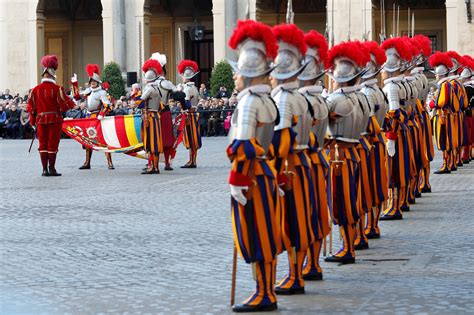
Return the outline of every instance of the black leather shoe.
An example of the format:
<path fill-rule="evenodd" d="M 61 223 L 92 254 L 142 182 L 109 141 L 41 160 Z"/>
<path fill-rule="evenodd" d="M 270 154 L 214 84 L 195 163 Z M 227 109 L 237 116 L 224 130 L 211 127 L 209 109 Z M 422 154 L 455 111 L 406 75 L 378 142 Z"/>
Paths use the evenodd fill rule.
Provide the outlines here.
<path fill-rule="evenodd" d="M 115 169 L 113 165 L 109 165 L 108 168 L 110 170 L 114 170 Z"/>
<path fill-rule="evenodd" d="M 463 162 L 459 162 L 455 165 L 458 167 L 463 167 Z"/>
<path fill-rule="evenodd" d="M 159 170 L 151 169 L 152 170 L 147 170 L 140 173 L 142 174 L 158 174 L 160 173 Z"/>
<path fill-rule="evenodd" d="M 181 168 L 196 168 L 197 167 L 196 164 L 188 164 L 181 166 Z"/>
<path fill-rule="evenodd" d="M 417 192 L 414 194 L 415 198 L 421 198 L 422 196 L 421 192 Z"/>
<path fill-rule="evenodd" d="M 408 198 L 408 203 L 411 204 L 416 204 L 416 199 L 414 199 Z"/>
<path fill-rule="evenodd" d="M 355 258 L 353 257 L 342 257 L 331 255 L 333 256 L 329 256 L 325 257 L 325 261 L 328 262 L 332 262 L 344 264 L 354 264 L 355 262 Z"/>
<path fill-rule="evenodd" d="M 355 250 L 362 250 L 369 249 L 369 244 L 365 242 L 361 243 L 358 243 L 360 244 L 354 246 Z"/>
<path fill-rule="evenodd" d="M 79 166 L 79 170 L 87 170 L 91 169 L 90 165 L 84 165 L 80 167 Z"/>
<path fill-rule="evenodd" d="M 49 176 L 61 176 L 62 174 L 57 172 L 55 168 L 49 167 Z"/>
<path fill-rule="evenodd" d="M 421 189 L 421 192 L 424 193 L 431 193 L 431 187 L 425 187 Z"/>
<path fill-rule="evenodd" d="M 446 168 L 443 170 L 441 170 L 441 169 L 434 172 L 434 174 L 449 174 L 452 172 Z"/>
<path fill-rule="evenodd" d="M 402 220 L 403 218 L 402 214 L 396 213 L 398 214 L 392 215 L 384 215 L 378 220 L 385 221 L 398 220 Z"/>
<path fill-rule="evenodd" d="M 306 281 L 319 281 L 323 280 L 323 274 L 318 272 L 319 273 L 309 273 L 305 275 L 303 275 L 303 279 Z"/>
<path fill-rule="evenodd" d="M 411 207 L 407 206 L 404 205 L 400 207 L 400 210 L 404 212 L 410 212 L 410 208 Z"/>
<path fill-rule="evenodd" d="M 165 166 L 164 170 L 168 171 L 172 171 L 174 169 L 170 166 Z"/>
<path fill-rule="evenodd" d="M 44 169 L 42 173 L 42 176 L 49 177 L 50 175 L 47 169 Z"/>
<path fill-rule="evenodd" d="M 233 306 L 232 311 L 235 312 L 241 313 L 248 312 L 267 312 L 277 310 L 277 304 L 276 302 L 269 305 L 244 305 L 246 304 L 237 305 Z"/>
<path fill-rule="evenodd" d="M 380 239 L 380 234 L 376 232 L 374 231 L 376 230 L 371 230 L 370 232 L 365 234 L 368 239 Z"/>
<path fill-rule="evenodd" d="M 462 163 L 464 164 L 468 164 L 471 162 L 468 160 L 463 160 Z"/>
<path fill-rule="evenodd" d="M 304 287 L 294 288 L 289 288 L 275 287 L 275 293 L 278 295 L 289 295 L 304 294 L 305 292 L 305 291 Z"/>

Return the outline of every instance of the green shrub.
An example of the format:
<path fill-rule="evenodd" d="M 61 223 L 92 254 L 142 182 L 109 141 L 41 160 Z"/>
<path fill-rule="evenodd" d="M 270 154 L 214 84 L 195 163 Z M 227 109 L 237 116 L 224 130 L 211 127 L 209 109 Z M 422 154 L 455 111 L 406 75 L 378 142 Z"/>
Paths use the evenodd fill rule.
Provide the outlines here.
<path fill-rule="evenodd" d="M 233 79 L 233 73 L 232 68 L 227 61 L 223 60 L 215 64 L 212 71 L 210 81 L 210 88 L 211 96 L 216 95 L 219 90 L 220 86 L 225 86 L 229 94 L 233 92 L 235 85 Z"/>
<path fill-rule="evenodd" d="M 122 96 L 126 94 L 125 87 L 125 82 L 122 77 L 120 66 L 116 62 L 111 62 L 106 64 L 102 73 L 101 80 L 104 82 L 108 82 L 110 86 L 109 94 L 116 99 L 118 99 Z"/>

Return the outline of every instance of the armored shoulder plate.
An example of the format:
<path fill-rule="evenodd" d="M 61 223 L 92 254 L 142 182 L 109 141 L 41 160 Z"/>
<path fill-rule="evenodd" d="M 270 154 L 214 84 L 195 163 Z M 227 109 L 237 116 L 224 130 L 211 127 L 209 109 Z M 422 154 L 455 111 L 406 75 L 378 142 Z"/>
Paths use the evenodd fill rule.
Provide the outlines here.
<path fill-rule="evenodd" d="M 160 109 L 161 95 L 159 90 L 157 86 L 153 83 L 149 83 L 143 88 L 143 92 L 141 98 L 142 100 L 146 101 L 146 103 L 147 109 L 157 111 Z"/>
<path fill-rule="evenodd" d="M 186 100 L 191 102 L 191 106 L 196 107 L 198 102 L 198 100 L 199 92 L 194 84 L 193 82 L 184 84 L 184 87 L 183 92 L 184 92 L 186 96 Z"/>
<path fill-rule="evenodd" d="M 357 97 L 354 92 L 348 93 L 336 92 L 328 95 L 327 101 L 330 117 L 332 113 L 336 114 L 338 118 L 329 120 L 328 133 L 329 137 L 343 141 L 356 143 L 359 142 L 360 134 L 358 127 L 362 120 L 361 111 L 356 110 L 356 106 L 359 106 Z"/>
<path fill-rule="evenodd" d="M 102 89 L 98 89 L 94 90 L 95 89 L 90 89 L 90 93 L 87 97 L 87 103 L 88 111 L 91 112 L 96 112 L 100 110 L 101 108 L 102 102 L 107 103 L 109 103 L 107 96 L 107 92 L 106 91 Z"/>
<path fill-rule="evenodd" d="M 277 109 L 270 98 L 268 96 L 259 94 L 248 93 L 241 98 L 231 118 L 231 130 L 229 133 L 229 139 L 231 142 L 235 139 L 240 140 L 248 140 L 254 138 L 256 138 L 258 142 L 265 150 L 267 152 L 272 140 L 274 131 L 275 121 L 277 117 Z"/>
<path fill-rule="evenodd" d="M 315 94 L 305 93 L 304 95 L 312 105 L 313 107 L 315 123 L 312 127 L 312 130 L 316 137 L 319 147 L 322 148 L 327 129 L 328 123 L 328 117 L 329 111 L 327 105 L 325 101 L 319 94 Z"/>
<path fill-rule="evenodd" d="M 356 95 L 358 99 L 358 105 L 357 110 L 360 110 L 360 114 L 361 120 L 359 124 L 358 125 L 359 130 L 358 132 L 362 135 L 366 133 L 367 129 L 367 128 L 371 114 L 371 109 L 368 100 L 364 94 L 360 92 L 355 92 Z"/>
<path fill-rule="evenodd" d="M 391 110 L 396 110 L 400 108 L 400 103 L 401 95 L 403 95 L 403 99 L 404 99 L 406 94 L 405 94 L 404 90 L 402 91 L 400 86 L 397 84 L 393 82 L 389 82 L 383 87 L 383 91 L 387 98 L 390 111 Z"/>

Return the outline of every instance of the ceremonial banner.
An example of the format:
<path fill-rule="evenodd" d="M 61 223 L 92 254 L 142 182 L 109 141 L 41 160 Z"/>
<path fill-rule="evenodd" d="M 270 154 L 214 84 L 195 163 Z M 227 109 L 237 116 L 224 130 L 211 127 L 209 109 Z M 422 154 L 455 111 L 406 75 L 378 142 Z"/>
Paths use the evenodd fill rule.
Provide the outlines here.
<path fill-rule="evenodd" d="M 101 120 L 94 118 L 64 120 L 62 127 L 63 132 L 73 139 L 85 146 L 94 150 L 102 152 L 119 153 L 123 153 L 142 158 L 146 157 L 143 147 L 141 132 L 141 124 L 142 122 L 141 115 L 125 115 L 123 116 L 109 116 L 105 117 Z"/>

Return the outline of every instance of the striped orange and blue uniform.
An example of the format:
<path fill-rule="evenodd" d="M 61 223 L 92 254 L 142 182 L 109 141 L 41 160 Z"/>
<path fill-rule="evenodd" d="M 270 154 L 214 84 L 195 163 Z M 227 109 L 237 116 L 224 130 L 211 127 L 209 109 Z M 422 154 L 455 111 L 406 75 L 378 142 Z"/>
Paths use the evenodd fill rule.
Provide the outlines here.
<path fill-rule="evenodd" d="M 188 110 L 185 114 L 185 122 L 184 139 L 184 143 L 185 147 L 189 150 L 195 151 L 201 148 L 202 144 L 201 139 L 199 127 L 199 113 L 192 110 Z"/>
<path fill-rule="evenodd" d="M 149 111 L 144 118 L 146 121 L 143 122 L 143 138 L 144 148 L 146 152 L 151 154 L 158 155 L 159 153 L 163 153 L 163 147 L 161 135 L 161 127 L 160 116 L 158 112 L 153 111 Z"/>
<path fill-rule="evenodd" d="M 434 106 L 435 110 L 433 118 L 434 135 L 435 137 L 438 150 L 447 151 L 451 150 L 453 147 L 453 142 L 452 138 L 453 133 L 452 128 L 451 109 L 452 97 L 452 88 L 450 83 L 446 81 L 443 81 L 436 92 Z"/>
<path fill-rule="evenodd" d="M 304 287 L 304 282 L 302 278 L 302 268 L 307 249 L 313 242 L 315 238 L 311 222 L 312 205 L 310 197 L 312 193 L 310 184 L 314 183 L 312 182 L 310 164 L 312 163 L 304 150 L 298 151 L 294 149 L 296 145 L 296 133 L 290 128 L 287 128 L 275 131 L 272 141 L 273 146 L 275 150 L 275 165 L 278 175 L 279 183 L 285 182 L 287 183 L 284 187 L 285 193 L 284 197 L 281 197 L 282 207 L 282 216 L 281 227 L 283 243 L 288 254 L 290 270 L 288 276 L 278 283 L 278 287 L 289 288 L 294 286 L 299 287 Z M 287 171 L 292 173 L 292 175 L 286 174 Z"/>
<path fill-rule="evenodd" d="M 232 225 L 235 245 L 241 257 L 248 263 L 255 263 L 257 279 L 257 290 L 244 304 L 256 305 L 276 303 L 276 297 L 274 290 L 276 257 L 282 250 L 281 232 L 280 228 L 281 212 L 277 190 L 276 171 L 271 162 L 263 158 L 265 151 L 258 143 L 256 139 L 246 140 L 234 140 L 227 149 L 227 154 L 232 163 L 232 172 L 239 174 L 244 177 L 250 177 L 254 179 L 254 184 L 250 186 L 246 194 L 247 202 L 245 206 L 239 203 L 235 199 L 231 198 L 232 220 Z M 270 148 L 268 156 L 272 156 L 272 148 Z"/>
<path fill-rule="evenodd" d="M 423 169 L 420 173 L 420 177 L 419 186 L 422 192 L 428 192 L 431 190 L 431 186 L 429 182 L 430 168 L 430 163 L 434 158 L 433 131 L 431 119 L 428 112 L 423 104 L 421 100 L 417 99 L 417 105 L 418 111 L 420 115 L 421 125 L 421 137 L 420 141 L 422 144 L 423 151 L 422 154 Z"/>
<path fill-rule="evenodd" d="M 330 233 L 331 227 L 329 220 L 329 210 L 327 198 L 326 180 L 329 169 L 329 160 L 327 156 L 318 143 L 315 135 L 311 132 L 310 137 L 308 155 L 311 161 L 311 173 L 313 180 L 311 184 L 312 194 L 310 194 L 314 206 L 312 210 L 311 221 L 315 239 L 313 243 L 308 250 L 306 263 L 303 271 L 303 275 L 314 275 L 321 274 L 322 270 L 319 264 L 319 260 L 322 240 Z"/>

